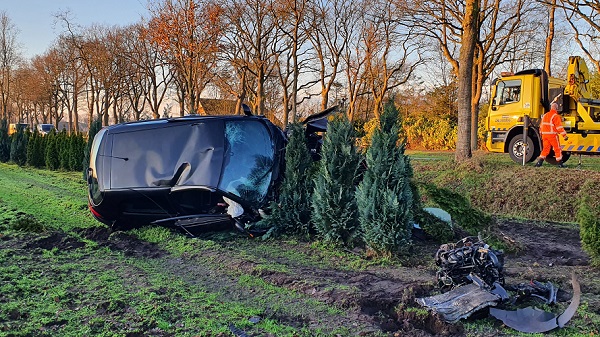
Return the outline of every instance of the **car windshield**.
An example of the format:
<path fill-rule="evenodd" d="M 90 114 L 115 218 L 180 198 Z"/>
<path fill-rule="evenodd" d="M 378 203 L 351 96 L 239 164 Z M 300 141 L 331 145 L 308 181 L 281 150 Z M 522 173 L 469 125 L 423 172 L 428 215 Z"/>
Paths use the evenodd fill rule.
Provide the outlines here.
<path fill-rule="evenodd" d="M 263 123 L 256 121 L 227 121 L 225 127 L 226 146 L 224 163 L 219 184 L 220 189 L 240 197 L 254 206 L 258 206 L 262 203 L 266 196 L 271 178 L 274 159 L 274 146 L 269 132 Z"/>
<path fill-rule="evenodd" d="M 45 132 L 48 132 L 52 130 L 53 126 L 52 124 L 45 124 L 41 125 L 41 130 Z"/>

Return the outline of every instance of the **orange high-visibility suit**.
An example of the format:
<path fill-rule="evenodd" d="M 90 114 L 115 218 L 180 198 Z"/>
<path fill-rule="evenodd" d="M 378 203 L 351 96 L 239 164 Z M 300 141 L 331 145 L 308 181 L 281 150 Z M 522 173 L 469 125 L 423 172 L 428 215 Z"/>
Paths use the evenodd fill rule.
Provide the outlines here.
<path fill-rule="evenodd" d="M 562 159 L 562 152 L 559 143 L 558 134 L 566 138 L 567 134 L 562 125 L 561 118 L 558 113 L 553 104 L 552 109 L 547 113 L 543 115 L 540 126 L 540 130 L 542 137 L 543 149 L 539 158 L 544 160 L 549 154 L 551 149 L 554 149 L 555 158 L 559 163 Z"/>

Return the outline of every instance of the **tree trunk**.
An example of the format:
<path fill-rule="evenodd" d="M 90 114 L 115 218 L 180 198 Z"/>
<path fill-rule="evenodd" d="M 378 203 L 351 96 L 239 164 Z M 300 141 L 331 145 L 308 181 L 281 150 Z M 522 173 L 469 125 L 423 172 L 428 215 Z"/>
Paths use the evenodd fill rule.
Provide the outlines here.
<path fill-rule="evenodd" d="M 458 127 L 457 142 L 455 156 L 456 162 L 463 162 L 469 159 L 472 155 L 470 143 L 471 123 L 471 108 L 472 90 L 473 62 L 475 45 L 477 38 L 478 26 L 479 0 L 466 0 L 465 13 L 462 26 L 463 30 L 460 49 L 458 79 Z"/>
<path fill-rule="evenodd" d="M 546 40 L 545 50 L 544 69 L 548 75 L 551 76 L 551 66 L 552 48 L 552 44 L 554 36 L 554 31 L 555 27 L 554 25 L 556 5 L 556 0 L 552 0 L 549 6 L 548 34 Z"/>
<path fill-rule="evenodd" d="M 479 131 L 478 127 L 479 115 L 479 102 L 481 98 L 484 76 L 483 54 L 480 48 L 477 48 L 477 55 L 475 58 L 476 62 L 474 66 L 475 74 L 472 75 L 473 78 L 471 106 L 472 111 L 471 126 L 471 150 L 476 151 L 479 147 Z"/>

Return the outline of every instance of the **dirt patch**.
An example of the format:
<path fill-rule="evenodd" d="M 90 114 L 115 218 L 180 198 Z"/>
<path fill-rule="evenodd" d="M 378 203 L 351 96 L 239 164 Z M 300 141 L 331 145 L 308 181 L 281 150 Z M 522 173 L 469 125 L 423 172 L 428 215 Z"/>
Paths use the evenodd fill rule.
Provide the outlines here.
<path fill-rule="evenodd" d="M 36 249 L 51 250 L 55 248 L 61 250 L 69 250 L 83 247 L 86 244 L 77 239 L 62 232 L 52 232 L 47 236 L 33 239 L 33 241 L 27 243 L 25 248 L 30 249 Z"/>
<path fill-rule="evenodd" d="M 101 246 L 109 247 L 111 250 L 120 251 L 127 257 L 150 258 L 159 258 L 164 256 L 168 253 L 161 249 L 155 244 L 147 242 L 121 231 L 113 232 L 109 227 L 94 227 L 78 230 L 77 233 L 83 237 L 98 243 Z"/>
<path fill-rule="evenodd" d="M 531 222 L 519 222 L 512 220 L 507 220 L 497 223 L 498 230 L 504 235 L 507 240 L 517 243 L 519 250 L 517 253 L 510 256 L 510 261 L 516 263 L 541 264 L 539 265 L 587 266 L 590 262 L 589 256 L 582 250 L 579 232 L 576 228 L 569 227 L 565 227 L 565 225 L 553 223 L 546 223 L 542 224 Z"/>

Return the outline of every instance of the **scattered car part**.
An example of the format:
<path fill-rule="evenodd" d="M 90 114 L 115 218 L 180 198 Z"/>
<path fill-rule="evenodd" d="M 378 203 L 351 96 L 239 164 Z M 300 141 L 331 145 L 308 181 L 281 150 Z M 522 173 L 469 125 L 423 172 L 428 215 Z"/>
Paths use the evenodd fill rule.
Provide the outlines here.
<path fill-rule="evenodd" d="M 502 321 L 506 325 L 518 331 L 530 333 L 537 333 L 546 332 L 558 327 L 556 319 L 556 315 L 536 308 L 527 307 L 525 308 L 520 308 L 515 311 L 510 311 L 494 308 L 490 308 L 490 315 Z"/>
<path fill-rule="evenodd" d="M 580 285 L 576 277 L 575 273 L 572 273 L 571 281 L 573 289 L 573 296 L 571 302 L 563 314 L 560 315 L 557 320 L 559 327 L 564 327 L 569 320 L 573 317 L 577 310 L 580 304 L 581 292 Z"/>
<path fill-rule="evenodd" d="M 443 221 L 449 224 L 452 229 L 452 219 L 450 214 L 446 211 L 440 208 L 428 207 L 427 208 L 423 208 L 423 210 Z"/>
<path fill-rule="evenodd" d="M 456 243 L 450 243 L 441 245 L 435 255 L 435 262 L 439 269 L 436 274 L 438 285 L 442 291 L 448 291 L 459 286 L 470 283 L 469 276 L 472 272 L 483 279 L 486 284 L 491 285 L 497 283 L 504 286 L 504 276 L 503 272 L 504 258 L 503 252 L 492 249 L 490 246 L 477 237 L 466 237 Z"/>
<path fill-rule="evenodd" d="M 521 301 L 522 298 L 526 298 L 535 297 L 543 300 L 545 304 L 552 304 L 556 303 L 558 288 L 554 286 L 550 281 L 544 284 L 535 280 L 533 280 L 528 283 L 522 283 L 516 286 L 507 286 L 508 289 L 516 293 L 515 297 L 513 299 L 513 303 L 517 303 Z"/>
<path fill-rule="evenodd" d="M 235 337 L 249 337 L 249 336 L 246 332 L 232 324 L 229 324 L 228 329 L 232 332 Z"/>
<path fill-rule="evenodd" d="M 481 309 L 491 306 L 496 306 L 501 299 L 500 296 L 496 295 L 474 283 L 464 285 L 457 287 L 445 293 L 433 296 L 422 298 L 417 298 L 416 301 L 423 306 L 441 315 L 446 322 L 453 323 L 468 317 L 475 312 Z"/>
<path fill-rule="evenodd" d="M 562 328 L 575 314 L 580 303 L 581 292 L 579 283 L 574 273 L 572 275 L 573 297 L 570 304 L 564 312 L 558 316 L 552 313 L 543 311 L 539 309 L 530 307 L 514 311 L 510 311 L 494 308 L 490 308 L 490 315 L 500 320 L 505 324 L 510 327 L 521 332 L 534 333 L 540 333 L 549 331 L 558 327 Z"/>
<path fill-rule="evenodd" d="M 440 246 L 435 256 L 436 265 L 441 266 L 436 275 L 442 294 L 416 299 L 417 303 L 441 315 L 446 322 L 453 323 L 463 318 L 468 317 L 478 310 L 503 303 L 515 304 L 519 299 L 532 297 L 542 299 L 545 304 L 556 304 L 558 288 L 550 282 L 544 283 L 533 280 L 529 283 L 507 288 L 517 293 L 516 297 L 511 297 L 504 287 L 503 266 L 503 253 L 492 249 L 480 239 L 472 237 L 467 237 L 456 243 L 445 244 Z M 577 311 L 581 298 L 580 286 L 574 273 L 572 274 L 573 296 L 571 303 L 560 316 L 531 307 L 522 308 L 512 311 L 495 308 L 490 308 L 490 315 L 502 321 L 508 326 L 522 332 L 537 333 L 549 331 L 558 327 L 564 327 Z"/>

